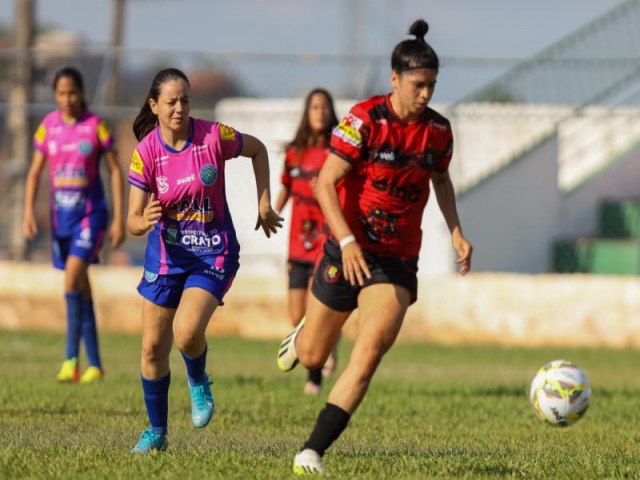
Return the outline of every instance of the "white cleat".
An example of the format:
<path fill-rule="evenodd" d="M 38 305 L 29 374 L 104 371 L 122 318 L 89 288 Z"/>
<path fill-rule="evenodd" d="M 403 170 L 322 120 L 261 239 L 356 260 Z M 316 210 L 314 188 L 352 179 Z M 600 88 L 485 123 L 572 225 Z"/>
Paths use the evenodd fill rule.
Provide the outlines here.
<path fill-rule="evenodd" d="M 281 342 L 277 359 L 277 365 L 280 370 L 284 372 L 291 371 L 298 363 L 298 357 L 295 348 L 295 342 L 298 335 L 305 323 L 305 319 L 303 318 L 293 331 Z"/>
<path fill-rule="evenodd" d="M 294 458 L 293 473 L 297 475 L 304 475 L 317 473 L 321 474 L 325 472 L 325 468 L 322 463 L 320 455 L 316 451 L 309 449 L 305 449 L 298 453 Z"/>

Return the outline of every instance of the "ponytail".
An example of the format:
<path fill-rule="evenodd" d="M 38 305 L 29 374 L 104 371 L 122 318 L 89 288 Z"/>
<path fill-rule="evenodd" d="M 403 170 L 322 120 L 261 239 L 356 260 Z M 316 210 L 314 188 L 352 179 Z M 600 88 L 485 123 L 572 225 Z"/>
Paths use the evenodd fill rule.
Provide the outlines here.
<path fill-rule="evenodd" d="M 136 118 L 133 123 L 133 131 L 135 136 L 138 141 L 142 140 L 146 135 L 154 129 L 157 123 L 157 116 L 153 113 L 149 104 L 149 98 L 147 98 Z"/>

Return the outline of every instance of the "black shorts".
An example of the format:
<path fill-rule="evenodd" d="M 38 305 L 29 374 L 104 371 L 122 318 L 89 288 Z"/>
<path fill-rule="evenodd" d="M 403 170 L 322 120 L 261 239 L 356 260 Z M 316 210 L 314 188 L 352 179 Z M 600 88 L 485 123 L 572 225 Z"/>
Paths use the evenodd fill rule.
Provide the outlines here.
<path fill-rule="evenodd" d="M 406 288 L 410 292 L 412 304 L 417 300 L 417 261 L 404 261 L 396 258 L 376 256 L 366 253 L 364 255 L 371 274 L 371 278 L 365 278 L 365 283 L 363 287 L 358 285 L 353 286 L 343 277 L 340 247 L 334 241 L 326 241 L 324 247 L 324 252 L 316 268 L 311 289 L 315 297 L 326 306 L 336 311 L 349 312 L 357 309 L 357 299 L 361 289 L 374 284 L 388 283 Z"/>
<path fill-rule="evenodd" d="M 315 265 L 313 262 L 309 262 L 290 260 L 288 263 L 288 267 L 289 289 L 308 289 L 309 280 L 313 275 Z"/>

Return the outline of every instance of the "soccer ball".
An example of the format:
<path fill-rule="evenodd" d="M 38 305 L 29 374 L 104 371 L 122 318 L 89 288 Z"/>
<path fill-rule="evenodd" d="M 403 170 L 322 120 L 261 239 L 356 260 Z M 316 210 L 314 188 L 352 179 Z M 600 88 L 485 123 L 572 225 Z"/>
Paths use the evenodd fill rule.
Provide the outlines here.
<path fill-rule="evenodd" d="M 538 417 L 546 423 L 553 426 L 564 427 L 574 424 L 584 415 L 589 406 L 591 391 L 586 374 L 575 363 L 565 360 L 554 360 L 538 370 L 536 375 L 531 384 L 530 391 L 530 401 Z"/>

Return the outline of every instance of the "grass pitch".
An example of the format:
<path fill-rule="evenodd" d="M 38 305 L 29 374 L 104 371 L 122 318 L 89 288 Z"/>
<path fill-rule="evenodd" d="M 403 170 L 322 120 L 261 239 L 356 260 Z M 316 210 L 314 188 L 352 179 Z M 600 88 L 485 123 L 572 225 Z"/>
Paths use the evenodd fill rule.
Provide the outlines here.
<path fill-rule="evenodd" d="M 399 343 L 388 353 L 375 378 L 367 398 L 343 435 L 329 451 L 324 461 L 333 478 L 419 478 L 442 477 L 471 478 L 504 477 L 567 478 L 639 477 L 640 473 L 640 375 L 640 352 L 632 350 L 578 349 L 510 349 L 490 347 L 450 347 Z M 302 395 L 304 375 L 300 368 L 290 374 L 282 374 L 275 368 L 276 341 L 252 341 L 233 338 L 209 338 L 209 368 L 213 375 L 217 412 L 209 426 L 201 431 L 192 428 L 184 365 L 177 351 L 172 352 L 172 378 L 169 419 L 170 447 L 167 453 L 149 456 L 133 456 L 128 453 L 147 424 L 139 378 L 139 336 L 102 334 L 101 345 L 107 373 L 105 380 L 97 385 L 59 385 L 54 380 L 64 349 L 64 334 L 17 332 L 0 332 L 0 478 L 181 478 L 291 478 L 292 457 L 306 438 L 327 395 L 311 398 Z M 568 429 L 550 428 L 537 419 L 528 402 L 527 389 L 538 367 L 555 358 L 571 358 L 587 371 L 593 390 L 592 404 L 584 419 Z M 341 344 L 341 368 L 348 356 L 350 343 Z"/>

